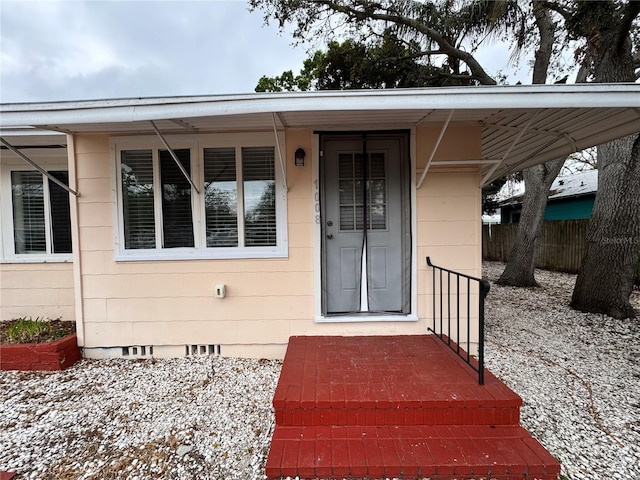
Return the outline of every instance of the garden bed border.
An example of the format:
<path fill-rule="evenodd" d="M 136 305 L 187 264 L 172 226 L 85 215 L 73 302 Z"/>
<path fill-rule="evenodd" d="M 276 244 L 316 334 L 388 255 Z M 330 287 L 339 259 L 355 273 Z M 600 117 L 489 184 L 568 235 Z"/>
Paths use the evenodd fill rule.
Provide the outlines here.
<path fill-rule="evenodd" d="M 76 334 L 72 334 L 54 342 L 40 343 L 16 344 L 4 344 L 0 345 L 0 370 L 45 371 L 63 370 L 72 366 L 82 357 L 81 351 L 78 345 Z"/>

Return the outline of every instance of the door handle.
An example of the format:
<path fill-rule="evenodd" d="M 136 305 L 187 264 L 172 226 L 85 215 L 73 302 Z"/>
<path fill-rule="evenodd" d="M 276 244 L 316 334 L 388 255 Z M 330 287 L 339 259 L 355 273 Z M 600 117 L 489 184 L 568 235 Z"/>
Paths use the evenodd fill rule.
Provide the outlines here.
<path fill-rule="evenodd" d="M 327 238 L 330 239 L 334 238 L 333 237 L 333 234 L 327 234 Z"/>

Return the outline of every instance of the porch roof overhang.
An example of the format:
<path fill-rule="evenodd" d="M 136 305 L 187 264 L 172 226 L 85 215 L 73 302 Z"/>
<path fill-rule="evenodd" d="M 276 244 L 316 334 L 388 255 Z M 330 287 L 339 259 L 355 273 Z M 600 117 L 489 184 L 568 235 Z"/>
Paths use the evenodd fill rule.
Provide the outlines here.
<path fill-rule="evenodd" d="M 0 136 L 19 139 L 26 132 L 50 133 L 127 135 L 144 134 L 155 135 L 153 122 L 164 135 L 172 134 L 272 130 L 275 122 L 278 128 L 308 128 L 316 130 L 363 130 L 400 129 L 429 124 L 443 126 L 450 117 L 450 124 L 475 124 L 481 128 L 481 158 L 468 162 L 482 166 L 483 183 L 515 171 L 625 136 L 640 132 L 640 84 L 580 84 L 568 85 L 497 86 L 345 91 L 331 91 L 124 99 L 6 104 L 0 105 Z M 52 138 L 44 135 L 41 141 Z"/>

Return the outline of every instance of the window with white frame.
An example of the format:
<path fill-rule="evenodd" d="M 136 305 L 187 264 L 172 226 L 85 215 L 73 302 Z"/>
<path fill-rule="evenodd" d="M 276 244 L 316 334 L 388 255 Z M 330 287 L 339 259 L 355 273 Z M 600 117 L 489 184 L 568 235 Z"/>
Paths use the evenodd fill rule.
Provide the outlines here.
<path fill-rule="evenodd" d="M 10 205 L 3 204 L 3 217 L 11 220 L 4 222 L 4 227 L 11 226 L 3 234 L 3 253 L 5 258 L 34 259 L 43 256 L 68 258 L 72 251 L 70 211 L 69 195 L 64 189 L 36 170 L 31 170 L 17 166 L 3 168 L 3 189 L 7 188 L 11 195 L 4 196 L 4 201 L 9 201 Z M 47 171 L 50 175 L 68 185 L 68 171 L 55 169 Z"/>
<path fill-rule="evenodd" d="M 235 136 L 226 137 L 224 142 L 196 141 L 197 146 L 188 148 L 174 147 L 174 152 L 183 169 L 198 188 L 196 192 L 169 152 L 161 148 L 139 148 L 145 141 L 134 142 L 134 149 L 127 145 L 117 146 L 120 235 L 120 251 L 122 259 L 155 256 L 214 258 L 229 258 L 286 256 L 286 190 L 276 165 L 276 149 L 273 139 L 269 142 L 248 141 L 246 135 L 242 138 Z"/>

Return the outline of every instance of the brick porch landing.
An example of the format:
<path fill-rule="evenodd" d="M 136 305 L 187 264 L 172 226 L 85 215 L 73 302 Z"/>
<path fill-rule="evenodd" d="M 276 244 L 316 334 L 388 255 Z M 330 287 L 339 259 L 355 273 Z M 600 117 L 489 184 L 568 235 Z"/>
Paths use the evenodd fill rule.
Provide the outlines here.
<path fill-rule="evenodd" d="M 478 385 L 476 374 L 433 335 L 417 336 L 345 337 L 291 337 L 273 402 L 276 419 L 276 425 L 266 466 L 266 474 L 270 479 L 288 476 L 306 478 L 430 478 L 434 480 L 479 478 L 557 480 L 560 468 L 558 462 L 519 425 L 520 397 L 489 372 L 485 372 L 485 386 Z"/>

